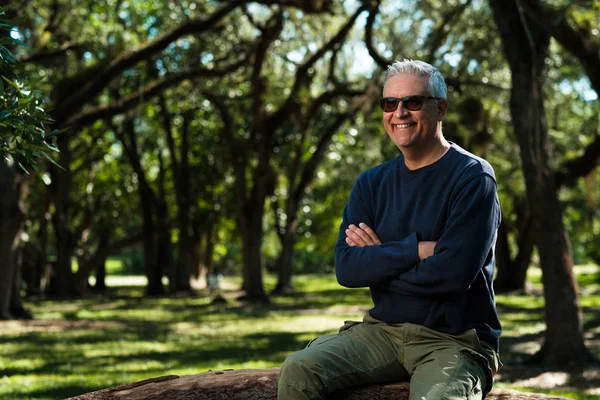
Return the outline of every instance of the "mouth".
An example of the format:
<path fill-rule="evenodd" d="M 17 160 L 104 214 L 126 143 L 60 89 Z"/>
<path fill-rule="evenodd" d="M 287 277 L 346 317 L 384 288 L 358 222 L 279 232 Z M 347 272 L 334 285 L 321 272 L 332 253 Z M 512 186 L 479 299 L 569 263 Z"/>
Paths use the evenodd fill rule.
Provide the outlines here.
<path fill-rule="evenodd" d="M 401 124 L 392 124 L 392 127 L 401 129 L 406 128 L 407 128 L 413 125 L 413 123 L 405 123 Z"/>

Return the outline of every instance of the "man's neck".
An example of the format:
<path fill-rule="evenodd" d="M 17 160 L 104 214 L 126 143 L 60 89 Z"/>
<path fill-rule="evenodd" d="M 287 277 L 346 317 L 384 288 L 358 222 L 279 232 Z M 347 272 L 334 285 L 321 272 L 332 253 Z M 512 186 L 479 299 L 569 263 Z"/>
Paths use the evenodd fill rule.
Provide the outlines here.
<path fill-rule="evenodd" d="M 440 139 L 435 141 L 429 148 L 425 149 L 416 150 L 408 148 L 402 150 L 404 157 L 406 167 L 410 170 L 415 170 L 432 164 L 439 160 L 446 152 L 450 148 L 450 143 L 442 136 Z"/>

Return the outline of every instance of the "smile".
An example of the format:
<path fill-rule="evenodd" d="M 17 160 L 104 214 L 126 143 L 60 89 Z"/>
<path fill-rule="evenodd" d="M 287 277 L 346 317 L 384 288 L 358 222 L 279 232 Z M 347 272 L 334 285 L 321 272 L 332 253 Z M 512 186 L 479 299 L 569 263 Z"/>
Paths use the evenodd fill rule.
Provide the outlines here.
<path fill-rule="evenodd" d="M 412 123 L 406 123 L 404 124 L 394 124 L 393 126 L 397 128 L 406 128 L 412 125 Z"/>

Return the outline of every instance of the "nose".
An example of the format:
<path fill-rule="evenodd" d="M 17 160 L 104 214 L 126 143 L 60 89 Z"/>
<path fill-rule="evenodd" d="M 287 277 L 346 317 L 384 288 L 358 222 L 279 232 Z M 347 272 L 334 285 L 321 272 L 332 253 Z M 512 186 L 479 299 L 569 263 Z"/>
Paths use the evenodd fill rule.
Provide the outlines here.
<path fill-rule="evenodd" d="M 398 106 L 394 112 L 394 116 L 400 118 L 407 114 L 408 112 L 409 111 L 404 108 L 403 102 L 399 101 Z"/>

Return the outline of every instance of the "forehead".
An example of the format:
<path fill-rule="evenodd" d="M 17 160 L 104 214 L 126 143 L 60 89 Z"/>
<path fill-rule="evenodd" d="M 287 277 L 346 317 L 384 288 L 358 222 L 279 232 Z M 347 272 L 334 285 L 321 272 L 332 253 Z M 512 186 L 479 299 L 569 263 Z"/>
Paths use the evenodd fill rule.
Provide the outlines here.
<path fill-rule="evenodd" d="M 403 97 L 413 95 L 429 95 L 428 90 L 428 84 L 429 80 L 427 76 L 416 75 L 414 74 L 397 74 L 388 79 L 385 84 L 383 92 L 385 97 Z"/>

